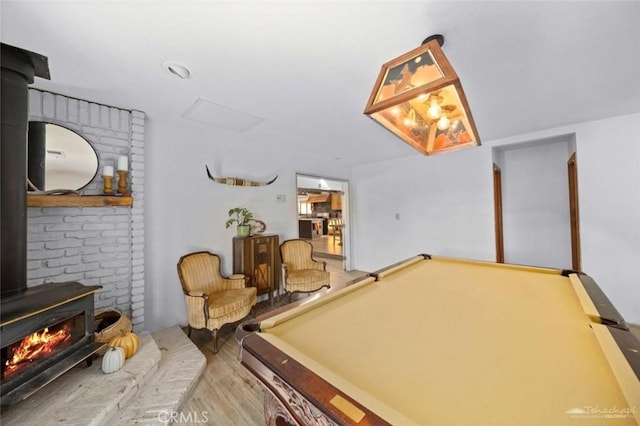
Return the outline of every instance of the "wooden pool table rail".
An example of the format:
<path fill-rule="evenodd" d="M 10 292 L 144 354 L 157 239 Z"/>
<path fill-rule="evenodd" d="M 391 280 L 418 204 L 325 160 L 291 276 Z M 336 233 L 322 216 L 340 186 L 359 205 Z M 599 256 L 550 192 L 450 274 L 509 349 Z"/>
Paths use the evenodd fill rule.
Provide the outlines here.
<path fill-rule="evenodd" d="M 579 272 L 568 271 L 570 273 L 576 273 L 583 286 L 597 310 L 601 323 L 607 325 L 624 330 L 629 330 L 628 325 L 609 299 L 597 284 L 594 279 L 585 273 Z M 563 271 L 563 275 L 567 272 L 567 271 Z"/>
<path fill-rule="evenodd" d="M 638 379 L 640 382 L 640 341 L 635 337 L 631 331 L 625 330 L 611 326 L 607 326 L 607 328 L 616 343 Z"/>

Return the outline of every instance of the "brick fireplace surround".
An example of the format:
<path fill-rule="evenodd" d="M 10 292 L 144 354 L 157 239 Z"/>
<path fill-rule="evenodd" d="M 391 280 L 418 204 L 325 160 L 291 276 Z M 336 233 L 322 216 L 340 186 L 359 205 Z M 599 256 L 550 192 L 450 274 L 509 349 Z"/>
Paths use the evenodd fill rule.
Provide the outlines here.
<path fill-rule="evenodd" d="M 95 312 L 117 308 L 130 318 L 135 331 L 144 331 L 144 284 L 145 280 L 144 249 L 144 136 L 145 116 L 143 112 L 125 110 L 29 88 L 29 120 L 50 122 L 74 130 L 91 143 L 99 158 L 98 174 L 82 192 L 88 195 L 101 194 L 103 186 L 101 172 L 104 165 L 116 166 L 119 155 L 129 156 L 130 162 L 129 181 L 133 199 L 133 207 L 31 207 L 27 209 L 27 287 L 53 282 L 77 281 L 86 285 L 99 285 L 103 287 L 95 296 Z"/>
<path fill-rule="evenodd" d="M 29 425 L 58 423 L 79 425 L 144 424 L 166 424 L 177 413 L 204 370 L 207 360 L 178 325 L 150 334 L 144 330 L 144 140 L 145 116 L 142 112 L 129 111 L 29 88 L 34 76 L 48 79 L 47 57 L 2 43 L 2 50 L 2 218 L 2 328 L 0 335 L 3 343 L 2 400 L 0 423 Z M 112 207 L 32 207 L 42 196 L 25 203 L 26 149 L 27 119 L 55 123 L 71 129 L 86 138 L 97 152 L 100 171 L 106 165 L 114 166 L 119 155 L 128 156 L 133 206 Z M 97 347 L 92 341 L 94 306 L 97 311 L 118 308 L 130 317 L 140 337 L 139 349 L 120 370 L 110 374 L 101 372 L 100 362 L 89 365 L 90 356 Z M 13 355 L 22 352 L 21 336 L 38 336 L 36 353 L 47 353 L 32 365 Z M 99 172 L 82 195 L 99 195 L 102 191 L 102 178 Z M 45 205 L 60 205 L 71 197 L 48 196 Z M 72 366 L 86 360 L 87 366 Z"/>

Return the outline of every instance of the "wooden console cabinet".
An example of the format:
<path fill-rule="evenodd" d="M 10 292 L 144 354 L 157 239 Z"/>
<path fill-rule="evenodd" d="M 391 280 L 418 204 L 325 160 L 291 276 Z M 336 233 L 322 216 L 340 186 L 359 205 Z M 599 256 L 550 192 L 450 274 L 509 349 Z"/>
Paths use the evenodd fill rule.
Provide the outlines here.
<path fill-rule="evenodd" d="M 279 290 L 280 273 L 281 267 L 279 248 L 279 239 L 278 235 L 258 235 L 246 237 L 233 237 L 233 273 L 241 273 L 250 279 L 249 284 L 257 288 L 257 295 L 268 293 L 270 304 L 273 304 L 273 292 Z"/>

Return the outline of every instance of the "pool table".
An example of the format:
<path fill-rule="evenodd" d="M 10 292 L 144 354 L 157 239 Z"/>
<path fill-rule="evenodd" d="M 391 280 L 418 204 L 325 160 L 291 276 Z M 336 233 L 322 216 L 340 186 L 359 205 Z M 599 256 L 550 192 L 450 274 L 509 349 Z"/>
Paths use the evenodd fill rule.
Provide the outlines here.
<path fill-rule="evenodd" d="M 274 315 L 244 322 L 235 332 L 240 342 L 239 360 L 266 387 L 264 407 L 266 424 L 335 425 L 567 425 L 640 425 L 640 343 L 628 329 L 627 324 L 594 281 L 584 273 L 427 255 L 420 255 L 378 271 L 339 290 L 292 307 Z"/>

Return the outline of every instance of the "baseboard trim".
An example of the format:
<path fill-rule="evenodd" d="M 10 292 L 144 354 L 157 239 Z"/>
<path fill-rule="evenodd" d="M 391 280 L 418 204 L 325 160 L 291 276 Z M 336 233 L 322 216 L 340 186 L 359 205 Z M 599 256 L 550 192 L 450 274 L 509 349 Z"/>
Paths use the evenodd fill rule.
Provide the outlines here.
<path fill-rule="evenodd" d="M 345 258 L 344 256 L 332 254 L 317 252 L 314 251 L 313 254 L 314 257 L 323 258 L 325 258 L 337 260 L 344 260 Z"/>

